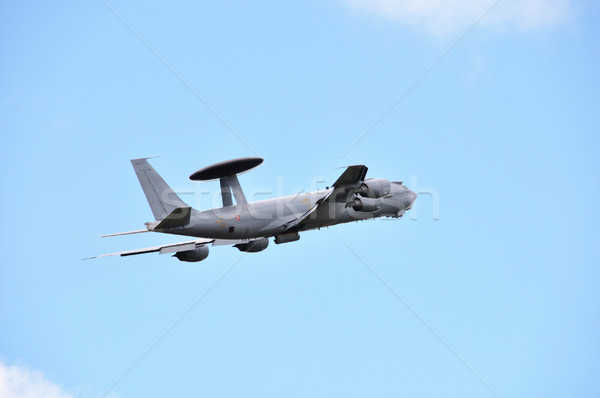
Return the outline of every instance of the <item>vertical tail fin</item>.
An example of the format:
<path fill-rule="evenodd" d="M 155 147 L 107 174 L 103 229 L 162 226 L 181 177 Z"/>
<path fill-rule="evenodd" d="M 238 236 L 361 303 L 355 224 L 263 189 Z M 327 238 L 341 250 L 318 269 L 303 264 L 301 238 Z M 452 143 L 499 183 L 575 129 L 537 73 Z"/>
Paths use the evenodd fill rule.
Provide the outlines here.
<path fill-rule="evenodd" d="M 174 209 L 187 206 L 171 188 L 167 184 L 162 178 L 148 162 L 146 158 L 140 158 L 131 160 L 134 169 L 156 220 L 164 220 Z"/>

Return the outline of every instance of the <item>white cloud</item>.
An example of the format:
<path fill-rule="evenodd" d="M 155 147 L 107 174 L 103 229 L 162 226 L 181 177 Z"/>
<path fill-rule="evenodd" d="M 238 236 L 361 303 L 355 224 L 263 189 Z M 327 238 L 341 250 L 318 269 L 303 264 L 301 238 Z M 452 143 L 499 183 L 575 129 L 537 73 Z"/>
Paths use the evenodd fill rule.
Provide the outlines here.
<path fill-rule="evenodd" d="M 494 4 L 495 0 L 340 0 L 358 11 L 366 11 L 372 14 L 394 20 L 402 24 L 422 29 L 429 33 L 440 36 L 466 29 L 476 21 Z M 570 0 L 501 0 L 481 22 L 481 25 L 503 29 L 508 28 L 512 29 L 527 30 L 563 23 L 571 17 L 571 9 Z"/>
<path fill-rule="evenodd" d="M 45 379 L 43 372 L 29 370 L 28 368 L 20 366 L 8 366 L 0 361 L 0 397 L 5 398 L 73 398 L 71 395 L 65 392 L 57 385 Z"/>

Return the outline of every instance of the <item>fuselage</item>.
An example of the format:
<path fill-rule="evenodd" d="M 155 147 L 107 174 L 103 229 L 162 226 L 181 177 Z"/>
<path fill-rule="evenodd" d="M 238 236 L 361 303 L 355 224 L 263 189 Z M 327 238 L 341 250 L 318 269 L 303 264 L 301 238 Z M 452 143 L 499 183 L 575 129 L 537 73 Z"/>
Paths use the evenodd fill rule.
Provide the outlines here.
<path fill-rule="evenodd" d="M 292 231 L 296 232 L 344 223 L 378 217 L 401 217 L 406 210 L 410 209 L 417 195 L 400 183 L 391 182 L 391 191 L 385 197 L 369 199 L 377 205 L 370 211 L 358 211 L 348 205 L 346 198 L 325 201 L 326 205 L 321 206 L 315 211 L 316 206 L 322 201 L 327 200 L 332 193 L 334 188 L 263 200 L 202 211 L 193 210 L 189 224 L 182 227 L 159 231 L 166 233 L 206 238 L 225 239 L 250 239 L 275 236 Z M 290 225 L 302 217 L 302 221 L 290 229 Z"/>
<path fill-rule="evenodd" d="M 106 235 L 111 236 L 135 234 L 148 231 L 190 236 L 200 239 L 112 253 L 91 258 L 111 256 L 128 256 L 147 253 L 173 254 L 179 261 L 196 262 L 206 259 L 209 253 L 209 245 L 231 245 L 241 251 L 251 253 L 261 252 L 267 248 L 272 236 L 276 245 L 300 240 L 300 232 L 345 223 L 380 217 L 401 217 L 412 205 L 417 195 L 398 182 L 392 182 L 383 178 L 366 178 L 368 168 L 364 165 L 349 165 L 328 189 L 251 202 L 247 201 L 237 176 L 261 164 L 264 159 L 257 157 L 244 157 L 221 162 L 205 167 L 190 175 L 191 181 L 219 181 L 221 202 L 223 207 L 200 211 L 193 209 L 181 199 L 148 162 L 148 158 L 131 159 L 131 162 L 145 195 L 155 220 L 145 223 L 146 229 Z"/>

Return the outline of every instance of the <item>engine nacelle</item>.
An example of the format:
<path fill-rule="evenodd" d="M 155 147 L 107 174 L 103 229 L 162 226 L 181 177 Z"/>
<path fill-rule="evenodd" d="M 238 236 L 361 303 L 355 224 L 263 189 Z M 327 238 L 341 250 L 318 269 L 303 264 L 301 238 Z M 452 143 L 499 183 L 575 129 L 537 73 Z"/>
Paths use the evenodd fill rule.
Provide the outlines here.
<path fill-rule="evenodd" d="M 175 253 L 175 257 L 181 261 L 190 262 L 198 262 L 203 260 L 208 257 L 209 251 L 209 247 L 205 245 L 192 250 L 184 251 Z"/>
<path fill-rule="evenodd" d="M 237 244 L 235 245 L 240 251 L 245 252 L 259 252 L 265 250 L 268 246 L 269 242 L 268 239 L 263 237 L 246 242 L 248 243 Z"/>
<path fill-rule="evenodd" d="M 300 235 L 296 232 L 292 233 L 291 233 L 276 235 L 275 238 L 275 243 L 278 244 L 287 243 L 299 240 L 300 239 Z"/>
<path fill-rule="evenodd" d="M 357 189 L 356 193 L 364 197 L 375 198 L 379 198 L 383 197 L 387 195 L 391 192 L 391 186 L 390 182 L 386 179 L 380 178 L 370 179 L 365 180 L 361 186 Z"/>
<path fill-rule="evenodd" d="M 347 204 L 347 207 L 352 207 L 355 211 L 368 212 L 373 212 L 379 210 L 381 207 L 381 200 L 377 199 L 366 198 L 356 197 L 355 199 Z"/>

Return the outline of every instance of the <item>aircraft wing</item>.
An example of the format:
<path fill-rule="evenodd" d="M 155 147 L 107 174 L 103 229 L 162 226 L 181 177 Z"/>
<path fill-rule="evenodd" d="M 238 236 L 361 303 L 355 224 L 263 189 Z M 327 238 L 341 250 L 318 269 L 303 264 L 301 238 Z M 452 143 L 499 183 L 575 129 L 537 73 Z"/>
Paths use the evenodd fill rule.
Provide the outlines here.
<path fill-rule="evenodd" d="M 353 165 L 348 167 L 334 183 L 329 193 L 324 197 L 317 201 L 315 205 L 300 217 L 287 224 L 285 230 L 286 231 L 290 230 L 309 218 L 315 219 L 330 218 L 334 216 L 335 210 L 335 203 L 340 202 L 347 203 L 349 197 L 354 193 L 356 189 L 360 187 L 366 176 L 368 168 L 363 165 Z"/>
<path fill-rule="evenodd" d="M 216 240 L 214 239 L 206 239 L 202 238 L 185 242 L 183 242 L 151 247 L 141 249 L 118 252 L 95 256 L 83 259 L 85 260 L 118 255 L 121 256 L 127 256 L 147 253 L 158 252 L 162 254 L 174 253 L 182 251 L 194 250 L 198 247 L 211 243 L 215 244 Z M 238 243 L 237 241 L 231 241 L 232 245 Z"/>
<path fill-rule="evenodd" d="M 113 256 L 127 256 L 134 255 L 157 252 L 160 254 L 164 254 L 175 253 L 184 251 L 193 250 L 199 247 L 212 243 L 213 246 L 234 245 L 248 243 L 254 239 L 240 239 L 236 240 L 232 239 L 217 239 L 201 238 L 195 240 L 164 245 L 151 247 L 140 249 L 118 252 L 84 258 L 84 260 Z"/>
<path fill-rule="evenodd" d="M 333 187 L 338 187 L 351 186 L 358 187 L 365 179 L 368 168 L 363 165 L 355 165 L 351 166 L 348 166 L 344 172 L 336 181 L 333 185 Z"/>

